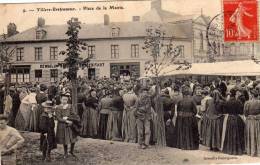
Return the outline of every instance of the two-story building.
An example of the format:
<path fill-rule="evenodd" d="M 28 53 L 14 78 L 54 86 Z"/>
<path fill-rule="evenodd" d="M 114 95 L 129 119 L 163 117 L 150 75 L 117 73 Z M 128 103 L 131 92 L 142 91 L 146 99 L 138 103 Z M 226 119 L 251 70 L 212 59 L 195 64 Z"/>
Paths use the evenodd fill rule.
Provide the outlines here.
<path fill-rule="evenodd" d="M 150 27 L 157 27 L 162 25 L 162 29 L 166 32 L 166 37 L 170 38 L 173 34 L 176 39 L 173 46 L 182 45 L 182 51 L 179 59 L 185 58 L 191 59 L 192 51 L 190 40 L 187 38 L 190 36 L 181 30 L 173 32 L 173 29 L 181 29 L 180 25 L 164 23 L 164 25 L 156 23 L 135 21 L 131 22 L 109 22 L 109 17 L 105 15 L 103 24 L 82 24 L 80 29 L 79 38 L 87 44 L 87 50 L 81 53 L 82 58 L 90 56 L 92 57 L 91 61 L 87 69 L 80 72 L 84 75 L 90 78 L 97 77 L 118 77 L 124 73 L 128 74 L 132 77 L 138 77 L 143 75 L 145 67 L 145 62 L 152 58 L 143 50 L 145 35 L 146 37 L 146 29 Z M 16 49 L 14 58 L 12 64 L 12 72 L 11 76 L 12 82 L 21 82 L 38 81 L 42 82 L 55 81 L 61 76 L 64 69 L 57 65 L 64 61 L 65 56 L 59 54 L 60 51 L 66 50 L 66 40 L 68 37 L 66 33 L 68 25 L 44 25 L 44 19 L 40 18 L 36 26 L 6 39 L 6 43 L 11 47 Z"/>

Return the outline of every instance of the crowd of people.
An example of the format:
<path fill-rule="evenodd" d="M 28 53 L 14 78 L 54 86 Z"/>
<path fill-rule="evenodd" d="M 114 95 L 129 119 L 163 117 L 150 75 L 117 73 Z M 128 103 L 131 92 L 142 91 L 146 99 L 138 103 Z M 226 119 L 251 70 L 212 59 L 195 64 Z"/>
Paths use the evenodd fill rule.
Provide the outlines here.
<path fill-rule="evenodd" d="M 41 132 L 40 148 L 43 154 L 43 160 L 49 161 L 51 150 L 56 148 L 58 143 L 63 145 L 65 158 L 70 154 L 75 157 L 74 150 L 78 135 L 84 138 L 95 138 L 107 140 L 121 141 L 133 143 L 138 143 L 140 148 L 145 149 L 151 145 L 157 143 L 157 127 L 159 108 L 163 110 L 164 115 L 165 135 L 167 146 L 188 150 L 198 150 L 200 144 L 207 146 L 210 150 L 235 155 L 247 154 L 253 156 L 260 156 L 260 82 L 248 80 L 243 82 L 238 79 L 234 85 L 218 78 L 208 84 L 202 84 L 195 80 L 186 79 L 173 81 L 169 80 L 165 82 L 159 87 L 151 81 L 141 84 L 139 80 L 120 82 L 106 79 L 91 81 L 80 78 L 77 91 L 77 113 L 71 105 L 72 100 L 71 95 L 71 84 L 67 81 L 58 82 L 47 85 L 38 83 L 34 84 L 28 84 L 24 86 L 12 86 L 9 88 L 10 96 L 0 100 L 0 113 L 4 113 L 8 115 L 8 125 L 9 125 L 21 131 Z M 3 84 L 0 93 L 0 98 L 5 90 Z M 157 89 L 159 89 L 159 97 L 157 94 Z M 8 102 L 11 106 L 6 106 Z M 68 147 L 70 150 L 68 154 Z"/>

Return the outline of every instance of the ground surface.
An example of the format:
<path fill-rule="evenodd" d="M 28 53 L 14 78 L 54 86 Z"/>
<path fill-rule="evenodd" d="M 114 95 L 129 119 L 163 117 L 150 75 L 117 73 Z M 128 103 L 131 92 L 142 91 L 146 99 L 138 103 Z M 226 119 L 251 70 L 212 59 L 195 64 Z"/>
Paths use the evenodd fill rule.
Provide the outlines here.
<path fill-rule="evenodd" d="M 23 165 L 37 165 L 41 164 L 54 165 L 100 165 L 154 165 L 161 164 L 165 165 L 180 164 L 213 164 L 226 163 L 230 164 L 235 163 L 260 163 L 260 157 L 252 157 L 244 155 L 242 156 L 236 156 L 228 155 L 217 152 L 211 152 L 206 148 L 201 145 L 200 150 L 192 151 L 185 151 L 173 148 L 160 148 L 153 146 L 148 149 L 144 150 L 138 148 L 136 144 L 132 144 L 128 143 L 107 141 L 103 140 L 91 139 L 86 139 L 80 138 L 76 146 L 75 154 L 77 155 L 78 159 L 71 156 L 65 160 L 63 158 L 63 150 L 62 146 L 58 146 L 58 149 L 52 151 L 52 162 L 48 163 L 43 163 L 41 160 L 41 153 L 39 150 L 39 134 L 31 133 L 22 133 L 26 140 L 25 144 L 23 148 L 19 150 L 18 160 L 18 164 Z"/>

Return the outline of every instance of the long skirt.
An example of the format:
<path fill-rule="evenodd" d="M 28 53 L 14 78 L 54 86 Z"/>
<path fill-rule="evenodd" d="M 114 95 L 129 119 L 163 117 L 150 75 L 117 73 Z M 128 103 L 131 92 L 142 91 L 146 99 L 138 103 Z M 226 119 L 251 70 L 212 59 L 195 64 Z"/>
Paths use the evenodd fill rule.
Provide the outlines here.
<path fill-rule="evenodd" d="M 10 112 L 8 119 L 9 117 L 8 125 L 12 127 L 15 127 L 15 121 L 20 105 L 17 105 L 17 102 L 14 106 L 14 103 L 11 111 L 11 114 Z"/>
<path fill-rule="evenodd" d="M 197 117 L 187 117 L 177 116 L 176 121 L 175 129 L 176 137 L 176 148 L 187 150 L 195 150 L 199 148 L 199 139 L 198 128 L 198 124 L 196 118 Z"/>
<path fill-rule="evenodd" d="M 254 156 L 260 156 L 260 119 L 253 119 L 247 118 L 245 125 L 245 148 L 247 155 Z"/>
<path fill-rule="evenodd" d="M 100 114 L 99 124 L 98 131 L 98 138 L 102 139 L 106 139 L 107 130 L 108 122 L 109 114 Z"/>
<path fill-rule="evenodd" d="M 77 140 L 77 136 L 72 130 L 70 126 L 69 126 L 65 123 L 58 122 L 57 126 L 56 139 L 56 143 L 58 144 L 62 144 L 67 145 L 73 143 L 75 143 Z"/>
<path fill-rule="evenodd" d="M 175 147 L 176 145 L 176 139 L 175 128 L 173 122 L 171 122 L 170 125 L 166 125 L 165 123 L 165 131 L 166 141 L 166 145 L 169 147 Z"/>
<path fill-rule="evenodd" d="M 97 138 L 98 126 L 98 111 L 94 109 L 91 107 L 86 107 L 86 109 L 84 109 L 82 116 L 82 124 L 81 133 L 80 135 L 84 137 L 88 137 Z"/>
<path fill-rule="evenodd" d="M 204 116 L 203 119 L 202 123 L 203 123 L 202 129 L 204 129 L 200 132 L 202 133 L 201 138 L 202 136 L 202 144 L 210 148 L 211 149 L 221 149 L 221 139 L 223 123 L 223 117 L 221 116 L 218 117 L 213 119 L 209 118 L 206 116 Z"/>
<path fill-rule="evenodd" d="M 84 111 L 82 104 L 83 103 L 78 103 L 77 106 L 78 110 L 78 114 L 82 120 L 83 109 Z"/>
<path fill-rule="evenodd" d="M 156 144 L 157 140 L 157 133 L 156 135 L 157 128 L 157 124 L 156 124 L 158 121 L 158 115 L 153 113 L 152 114 L 152 120 L 150 120 L 150 125 L 151 123 L 150 129 L 151 127 L 151 133 L 150 144 Z"/>
<path fill-rule="evenodd" d="M 31 111 L 29 121 L 29 131 L 34 132 L 39 132 L 39 122 L 40 112 L 41 114 L 39 106 L 35 105 L 37 106 L 33 107 L 32 106 L 30 107 Z"/>
<path fill-rule="evenodd" d="M 200 119 L 196 119 L 198 120 L 198 125 L 199 135 L 200 143 L 203 143 L 203 138 L 205 138 L 205 133 L 203 132 L 207 130 L 203 128 L 207 126 L 205 125 L 204 127 L 204 123 L 206 119 L 204 118 L 206 118 L 205 114 L 202 114 Z"/>
<path fill-rule="evenodd" d="M 137 139 L 137 132 L 136 119 L 134 113 L 135 112 L 134 108 L 125 108 L 123 112 L 122 125 L 122 137 L 125 142 L 127 142 L 136 143 Z"/>
<path fill-rule="evenodd" d="M 30 105 L 29 105 L 22 103 L 21 102 L 20 107 L 16 116 L 15 123 L 15 128 L 21 131 L 29 130 L 29 120 L 31 111 L 30 110 Z"/>
<path fill-rule="evenodd" d="M 221 150 L 225 153 L 233 155 L 242 155 L 245 149 L 244 138 L 244 129 L 245 125 L 243 120 L 242 120 L 240 116 L 233 115 L 229 115 L 227 121 L 225 135 L 222 135 L 224 140 L 223 143 L 223 150 Z"/>
<path fill-rule="evenodd" d="M 123 112 L 119 111 L 111 111 L 108 118 L 108 124 L 106 138 L 110 140 L 114 140 L 117 141 L 122 140 L 122 135 L 121 131 L 122 127 L 122 120 Z"/>

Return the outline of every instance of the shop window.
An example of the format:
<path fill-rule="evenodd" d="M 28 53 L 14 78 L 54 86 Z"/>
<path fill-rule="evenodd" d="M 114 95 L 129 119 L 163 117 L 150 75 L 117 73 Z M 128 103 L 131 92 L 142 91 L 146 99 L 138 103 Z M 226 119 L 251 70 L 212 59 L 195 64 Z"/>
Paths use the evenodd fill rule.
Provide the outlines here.
<path fill-rule="evenodd" d="M 30 68 L 18 67 L 16 68 L 11 69 L 11 82 L 15 83 L 19 83 L 30 82 Z"/>
<path fill-rule="evenodd" d="M 17 48 L 16 51 L 16 60 L 19 61 L 23 61 L 24 55 L 24 48 Z"/>
<path fill-rule="evenodd" d="M 132 44 L 131 47 L 131 56 L 132 58 L 136 58 L 139 57 L 139 45 L 137 44 Z"/>
<path fill-rule="evenodd" d="M 50 60 L 58 60 L 58 47 L 50 47 Z"/>
<path fill-rule="evenodd" d="M 111 58 L 114 59 L 119 58 L 119 45 L 111 45 Z"/>
<path fill-rule="evenodd" d="M 40 81 L 40 80 L 42 77 L 42 70 L 35 70 L 35 79 L 36 81 Z"/>
<path fill-rule="evenodd" d="M 35 61 L 41 61 L 42 59 L 42 47 L 36 47 L 35 50 Z"/>
<path fill-rule="evenodd" d="M 59 81 L 58 80 L 58 70 L 56 69 L 51 69 L 50 72 L 50 78 L 51 82 Z"/>

